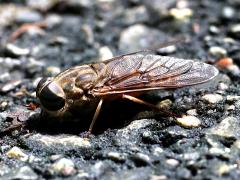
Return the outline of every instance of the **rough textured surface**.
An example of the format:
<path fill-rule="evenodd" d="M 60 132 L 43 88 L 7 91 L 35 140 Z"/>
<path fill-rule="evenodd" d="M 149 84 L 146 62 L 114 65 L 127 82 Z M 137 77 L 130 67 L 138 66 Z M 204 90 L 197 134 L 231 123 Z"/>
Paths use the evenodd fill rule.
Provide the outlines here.
<path fill-rule="evenodd" d="M 25 0 L 10 4 L 1 4 L 0 11 L 0 127 L 0 179 L 57 179 L 61 178 L 78 179 L 129 179 L 133 180 L 144 179 L 238 179 L 240 175 L 240 54 L 240 24 L 240 3 L 236 0 L 205 0 L 197 1 L 183 0 L 179 1 L 173 0 L 168 1 L 162 0 L 111 0 L 107 1 L 97 0 L 86 0 L 82 1 L 68 0 L 59 1 L 51 0 Z M 213 65 L 223 58 L 232 58 L 231 64 L 221 61 L 220 74 L 215 80 L 203 85 L 173 90 L 154 91 L 144 94 L 141 98 L 179 115 L 188 115 L 178 120 L 174 117 L 125 100 L 118 100 L 111 102 L 105 102 L 92 134 L 87 140 L 85 131 L 89 125 L 89 120 L 83 119 L 79 122 L 71 121 L 63 123 L 54 122 L 40 116 L 40 109 L 34 107 L 37 102 L 35 95 L 35 89 L 39 80 L 43 77 L 53 76 L 65 69 L 75 65 L 99 61 L 105 58 L 158 45 L 162 43 L 180 37 L 186 37 L 189 41 L 156 51 L 161 55 L 165 55 L 188 59 L 196 59 Z M 27 125 L 21 128 L 21 124 Z"/>

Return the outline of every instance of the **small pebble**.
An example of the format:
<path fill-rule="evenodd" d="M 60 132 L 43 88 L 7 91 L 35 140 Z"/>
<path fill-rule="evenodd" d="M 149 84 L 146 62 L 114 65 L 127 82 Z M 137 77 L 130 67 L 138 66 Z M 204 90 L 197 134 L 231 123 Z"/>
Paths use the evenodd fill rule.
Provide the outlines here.
<path fill-rule="evenodd" d="M 162 101 L 157 104 L 156 106 L 160 108 L 161 109 L 170 109 L 171 105 L 172 105 L 172 101 L 170 99 L 166 99 Z"/>
<path fill-rule="evenodd" d="M 228 89 L 229 87 L 227 84 L 223 83 L 219 83 L 218 85 L 218 89 L 224 91 Z"/>
<path fill-rule="evenodd" d="M 237 110 L 238 109 L 239 111 L 240 107 L 240 100 L 239 100 L 234 103 L 234 104 Z"/>
<path fill-rule="evenodd" d="M 164 151 L 161 147 L 157 147 L 153 149 L 153 153 L 156 157 L 157 156 L 161 155 Z"/>
<path fill-rule="evenodd" d="M 55 37 L 49 40 L 49 44 L 52 45 L 64 45 L 69 43 L 69 41 L 66 37 L 60 36 L 56 36 L 58 37 Z"/>
<path fill-rule="evenodd" d="M 176 7 L 180 8 L 184 8 L 189 7 L 190 4 L 189 3 L 187 0 L 179 0 L 181 1 L 176 1 Z"/>
<path fill-rule="evenodd" d="M 230 153 L 230 149 L 228 148 L 224 148 L 212 147 L 209 149 L 209 153 L 216 156 L 223 155 L 229 153 Z"/>
<path fill-rule="evenodd" d="M 21 149 L 15 146 L 16 147 L 14 147 L 7 152 L 6 155 L 10 158 L 19 159 L 17 160 L 26 161 L 28 160 L 28 155 L 24 153 Z"/>
<path fill-rule="evenodd" d="M 131 52 L 139 51 L 140 50 L 153 48 L 158 46 L 161 44 L 158 42 L 163 42 L 167 41 L 168 38 L 166 34 L 162 32 L 157 29 L 151 28 L 145 25 L 139 24 L 135 24 L 125 29 L 121 32 L 119 42 L 119 46 L 120 52 L 124 53 Z M 157 38 L 157 42 L 156 40 Z"/>
<path fill-rule="evenodd" d="M 0 82 L 5 82 L 10 80 L 11 78 L 11 76 L 9 72 L 1 72 L 1 69 L 0 72 Z"/>
<path fill-rule="evenodd" d="M 87 9 L 92 7 L 95 3 L 95 1 L 91 0 L 79 0 L 81 1 L 77 0 L 78 1 L 74 0 L 69 0 L 65 2 L 68 4 L 66 5 L 70 5 L 68 6 L 73 7 L 79 10 L 80 11 L 84 9 Z"/>
<path fill-rule="evenodd" d="M 235 110 L 235 106 L 233 105 L 226 105 L 225 108 L 227 111 L 231 111 Z"/>
<path fill-rule="evenodd" d="M 221 90 L 217 90 L 214 92 L 220 95 L 225 95 L 227 93 L 225 91 Z"/>
<path fill-rule="evenodd" d="M 74 164 L 71 160 L 64 158 L 63 158 L 59 160 L 52 165 L 51 169 L 53 172 L 54 175 L 55 173 L 58 174 L 65 176 L 70 176 L 76 173 L 75 165 Z"/>
<path fill-rule="evenodd" d="M 223 147 L 221 141 L 220 143 L 218 137 L 214 135 L 213 135 L 211 130 L 209 130 L 206 134 L 205 138 L 207 142 L 207 144 L 211 147 L 218 148 L 222 149 L 224 146 Z"/>
<path fill-rule="evenodd" d="M 125 160 L 125 158 L 121 153 L 115 152 L 109 152 L 107 155 L 107 157 L 114 161 L 120 161 L 121 162 Z"/>
<path fill-rule="evenodd" d="M 223 57 L 227 55 L 227 50 L 221 47 L 216 46 L 212 46 L 211 48 L 210 46 L 209 52 L 211 55 L 219 57 Z"/>
<path fill-rule="evenodd" d="M 171 126 L 167 128 L 166 131 L 167 131 L 170 136 L 171 134 L 171 137 L 179 137 L 179 136 L 183 137 L 187 137 L 188 135 L 188 129 L 183 128 L 179 126 Z"/>
<path fill-rule="evenodd" d="M 176 48 L 177 49 L 175 45 L 170 45 L 172 46 L 168 46 L 163 48 L 158 49 L 157 52 L 164 54 L 170 54 L 176 52 Z"/>
<path fill-rule="evenodd" d="M 100 162 L 96 162 L 91 168 L 92 173 L 97 177 L 101 176 L 104 172 L 110 171 L 111 168 L 109 164 L 108 164 L 103 161 L 98 161 Z"/>
<path fill-rule="evenodd" d="M 18 23 L 30 23 L 37 22 L 41 21 L 43 17 L 42 16 L 39 12 L 35 11 L 27 10 L 20 10 L 22 11 L 18 11 L 17 10 L 16 15 L 15 21 Z"/>
<path fill-rule="evenodd" d="M 44 75 L 48 77 L 52 77 L 60 73 L 61 71 L 59 67 L 53 66 L 49 66 L 45 69 L 44 74 Z"/>
<path fill-rule="evenodd" d="M 237 41 L 230 37 L 224 37 L 223 42 L 229 44 L 235 44 L 236 42 Z"/>
<path fill-rule="evenodd" d="M 177 118 L 177 123 L 182 126 L 185 127 L 189 128 L 194 127 L 192 128 L 196 127 L 199 127 L 201 124 L 201 122 L 197 117 L 193 116 L 184 116 L 181 118 Z"/>
<path fill-rule="evenodd" d="M 229 102 L 234 102 L 240 100 L 240 96 L 235 95 L 237 96 L 233 95 L 227 95 L 226 100 Z"/>
<path fill-rule="evenodd" d="M 119 130 L 117 132 L 115 137 L 118 142 L 122 144 L 120 145 L 125 145 L 129 144 L 133 145 L 133 144 L 138 142 L 139 134 L 139 130 L 153 124 L 156 124 L 156 121 L 152 119 L 140 119 L 142 120 L 137 120 L 133 121 L 127 126 L 126 127 Z"/>
<path fill-rule="evenodd" d="M 223 163 L 219 165 L 218 166 L 216 170 L 216 173 L 220 176 L 222 176 L 229 173 L 232 169 L 236 169 L 237 167 L 237 165 L 236 164 L 232 165 L 229 165 L 225 163 Z"/>
<path fill-rule="evenodd" d="M 215 64 L 218 66 L 222 68 L 225 68 L 233 64 L 233 59 L 228 57 L 226 57 L 221 59 Z"/>
<path fill-rule="evenodd" d="M 40 68 L 45 67 L 45 63 L 41 61 L 39 61 L 33 58 L 28 58 L 27 61 L 27 67 L 28 69 L 27 70 L 31 72 L 35 72 L 33 71 L 37 68 Z"/>
<path fill-rule="evenodd" d="M 56 155 L 51 155 L 49 158 L 50 160 L 55 161 L 60 159 L 64 157 L 63 156 L 62 154 L 54 154 Z"/>
<path fill-rule="evenodd" d="M 195 109 L 191 109 L 186 112 L 186 113 L 191 116 L 197 116 L 198 114 L 197 115 L 197 110 Z"/>
<path fill-rule="evenodd" d="M 229 116 L 225 118 L 220 122 L 220 123 L 215 126 L 211 128 L 207 131 L 207 134 L 212 135 L 216 135 L 222 137 L 232 137 L 238 139 L 240 136 L 239 130 L 240 126 L 239 121 L 236 117 Z"/>
<path fill-rule="evenodd" d="M 223 100 L 223 96 L 216 94 L 207 94 L 203 96 L 202 95 L 202 99 L 207 102 L 211 104 L 215 104 L 218 103 Z"/>
<path fill-rule="evenodd" d="M 235 64 L 227 66 L 227 70 L 233 74 L 233 75 L 238 76 L 240 75 L 240 68 L 236 65 Z"/>
<path fill-rule="evenodd" d="M 199 152 L 188 152 L 190 153 L 185 153 L 181 155 L 183 156 L 184 160 L 188 160 L 188 161 L 192 160 L 196 161 L 197 160 L 201 157 Z"/>
<path fill-rule="evenodd" d="M 83 171 L 81 172 L 77 172 L 79 173 L 75 176 L 78 177 L 75 179 L 91 179 L 89 174 Z"/>
<path fill-rule="evenodd" d="M 40 10 L 44 12 L 45 12 L 54 5 L 57 1 L 53 0 L 37 0 L 39 1 L 33 0 L 26 0 L 26 2 L 27 6 L 31 7 L 31 8 Z"/>
<path fill-rule="evenodd" d="M 145 154 L 141 153 L 137 153 L 133 155 L 132 154 L 132 158 L 136 164 L 140 166 L 141 165 L 147 165 L 151 164 L 151 160 L 149 156 Z"/>
<path fill-rule="evenodd" d="M 9 91 L 13 90 L 23 82 L 20 80 L 13 80 L 0 86 L 0 92 L 5 93 L 9 92 Z"/>
<path fill-rule="evenodd" d="M 209 115 L 215 113 L 215 111 L 210 109 L 210 110 L 207 111 L 207 115 L 208 113 Z"/>
<path fill-rule="evenodd" d="M 235 14 L 235 10 L 231 7 L 229 6 L 227 6 L 223 8 L 222 11 L 222 16 L 227 19 L 232 19 L 233 18 Z"/>
<path fill-rule="evenodd" d="M 240 24 L 236 24 L 232 26 L 230 30 L 231 33 L 236 34 L 240 33 Z"/>
<path fill-rule="evenodd" d="M 81 28 L 81 30 L 83 33 L 85 37 L 88 44 L 93 44 L 94 43 L 94 39 L 95 39 L 93 30 L 91 26 L 87 24 L 83 24 Z"/>
<path fill-rule="evenodd" d="M 204 41 L 207 43 L 211 41 L 212 41 L 212 36 L 208 35 L 204 36 Z"/>
<path fill-rule="evenodd" d="M 6 45 L 5 50 L 6 54 L 12 56 L 17 57 L 21 56 L 25 56 L 29 54 L 30 52 L 30 50 L 26 48 L 21 48 L 13 44 L 10 44 L 10 43 Z"/>
<path fill-rule="evenodd" d="M 175 159 L 167 159 L 166 162 L 167 164 L 173 167 L 175 167 L 179 165 L 179 161 Z"/>
<path fill-rule="evenodd" d="M 47 25 L 47 27 L 52 28 L 55 26 L 60 25 L 62 22 L 62 17 L 60 15 L 54 14 L 50 14 L 49 16 L 48 14 L 45 20 L 45 21 Z"/>
<path fill-rule="evenodd" d="M 218 27 L 217 29 L 217 27 L 212 25 L 212 26 L 209 27 L 209 31 L 214 34 L 218 34 L 220 31 Z"/>
<path fill-rule="evenodd" d="M 0 109 L 5 110 L 7 108 L 8 104 L 8 102 L 6 101 L 4 101 L 0 103 Z"/>
<path fill-rule="evenodd" d="M 187 8 L 181 8 L 179 9 L 175 8 L 171 8 L 169 12 L 171 16 L 178 20 L 185 20 L 192 16 L 193 15 L 193 11 L 191 9 Z"/>
<path fill-rule="evenodd" d="M 155 175 L 151 176 L 150 180 L 165 180 L 170 179 L 165 175 Z"/>
<path fill-rule="evenodd" d="M 40 158 L 38 158 L 33 155 L 30 155 L 28 158 L 28 163 L 30 163 L 39 162 L 37 163 L 44 161 Z"/>
<path fill-rule="evenodd" d="M 151 136 L 152 138 L 152 132 L 150 131 L 144 131 L 142 135 L 144 137 L 142 138 L 149 139 Z"/>
<path fill-rule="evenodd" d="M 102 61 L 107 60 L 113 57 L 113 54 L 111 50 L 108 46 L 104 46 L 100 48 L 99 51 L 99 60 L 104 60 Z"/>

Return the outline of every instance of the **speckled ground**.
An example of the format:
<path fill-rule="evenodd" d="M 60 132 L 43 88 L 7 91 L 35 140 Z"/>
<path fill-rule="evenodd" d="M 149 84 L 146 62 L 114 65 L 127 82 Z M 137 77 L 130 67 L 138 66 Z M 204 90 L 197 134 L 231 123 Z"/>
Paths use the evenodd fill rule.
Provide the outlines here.
<path fill-rule="evenodd" d="M 53 0 L 44 1 L 24 0 L 10 4 L 1 2 L 0 7 L 0 126 L 0 179 L 57 179 L 61 178 L 76 179 L 144 179 L 158 180 L 167 179 L 238 179 L 240 172 L 240 55 L 240 4 L 238 0 L 213 1 L 203 0 L 199 1 L 181 0 L 154 0 L 150 1 L 138 0 L 92 0 L 78 1 L 70 0 L 57 3 Z M 167 91 L 155 91 L 144 94 L 141 98 L 147 101 L 164 107 L 177 114 L 186 116 L 181 119 L 161 113 L 125 100 L 114 101 L 105 103 L 92 135 L 88 139 L 84 138 L 89 122 L 86 118 L 76 122 L 57 123 L 41 117 L 39 108 L 35 109 L 33 105 L 38 103 L 35 93 L 36 85 L 42 77 L 54 76 L 64 69 L 80 64 L 99 61 L 117 55 L 157 46 L 161 43 L 185 37 L 188 41 L 156 51 L 155 53 L 187 59 L 196 59 L 217 66 L 220 72 L 219 76 L 211 82 L 203 85 Z M 31 103 L 31 108 L 25 107 Z M 17 126 L 24 123 L 24 127 Z M 15 126 L 19 128 L 7 129 Z"/>

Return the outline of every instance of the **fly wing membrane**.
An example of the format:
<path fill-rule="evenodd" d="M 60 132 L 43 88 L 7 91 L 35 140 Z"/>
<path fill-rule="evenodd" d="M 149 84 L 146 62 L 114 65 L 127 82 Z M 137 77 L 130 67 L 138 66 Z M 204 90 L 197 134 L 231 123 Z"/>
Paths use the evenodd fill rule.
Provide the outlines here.
<path fill-rule="evenodd" d="M 145 53 L 140 53 L 133 55 L 122 56 L 120 60 L 115 60 L 107 64 L 108 69 L 106 75 L 108 79 L 105 83 L 105 85 L 115 85 L 115 87 L 121 86 L 125 82 L 120 82 L 125 80 L 129 82 L 130 79 L 136 79 L 131 76 L 137 76 L 137 78 L 142 81 L 147 82 L 155 80 L 169 77 L 177 75 L 182 73 L 190 69 L 192 65 L 192 60 L 186 60 L 163 56 L 149 54 Z"/>
<path fill-rule="evenodd" d="M 123 56 L 122 55 L 121 60 L 116 59 L 112 61 L 110 61 L 105 65 L 108 67 L 105 80 L 100 86 L 96 85 L 92 91 L 92 94 L 98 96 L 128 92 L 142 91 L 146 90 L 168 88 L 174 88 L 196 84 L 204 82 L 214 77 L 218 72 L 216 68 L 210 65 L 200 62 L 195 62 L 192 60 L 188 60 L 171 57 L 155 55 L 149 54 L 140 53 L 136 54 Z"/>
<path fill-rule="evenodd" d="M 192 85 L 196 84 L 203 83 L 213 78 L 218 74 L 218 70 L 215 67 L 205 63 L 199 62 L 194 62 L 192 68 L 186 73 L 176 76 L 157 81 L 155 85 L 167 88 L 174 88 Z"/>
<path fill-rule="evenodd" d="M 121 57 L 121 59 L 119 60 L 117 59 L 108 63 L 107 66 L 107 71 L 105 75 L 108 77 L 108 82 L 107 80 L 105 84 L 108 85 L 115 84 L 120 81 L 124 78 L 130 75 L 135 73 L 137 69 L 141 66 L 142 62 L 143 59 L 145 55 L 144 54 L 140 54 L 138 55 L 129 55 Z"/>
<path fill-rule="evenodd" d="M 158 80 L 174 76 L 181 74 L 189 70 L 191 67 L 193 63 L 193 61 L 192 60 L 188 60 L 180 59 L 172 57 L 165 56 L 149 55 L 144 59 L 143 58 L 142 67 L 139 69 L 142 73 L 141 79 L 148 79 L 149 81 Z M 152 63 L 152 64 L 149 63 L 153 62 Z"/>

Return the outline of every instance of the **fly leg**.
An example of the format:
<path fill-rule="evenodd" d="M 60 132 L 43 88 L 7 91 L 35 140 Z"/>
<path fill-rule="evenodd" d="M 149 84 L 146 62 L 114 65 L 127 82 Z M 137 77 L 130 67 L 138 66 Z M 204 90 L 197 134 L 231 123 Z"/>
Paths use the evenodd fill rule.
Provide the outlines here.
<path fill-rule="evenodd" d="M 155 109 L 159 110 L 160 109 L 156 106 L 150 103 L 144 101 L 133 96 L 128 95 L 124 94 L 122 96 L 123 99 L 127 99 L 136 103 L 140 104 L 145 105 L 153 109 Z"/>
<path fill-rule="evenodd" d="M 102 106 L 103 100 L 104 99 L 100 99 L 100 100 L 97 107 L 94 115 L 89 128 L 88 133 L 91 134 L 92 132 L 92 130 L 97 118 L 98 117 Z"/>
<path fill-rule="evenodd" d="M 176 114 L 163 109 L 164 108 L 161 108 L 157 106 L 150 103 L 144 101 L 133 96 L 128 95 L 124 94 L 122 96 L 123 99 L 127 99 L 136 103 L 140 104 L 145 105 L 155 110 L 160 111 L 167 115 L 168 116 L 178 117 L 180 116 Z"/>

